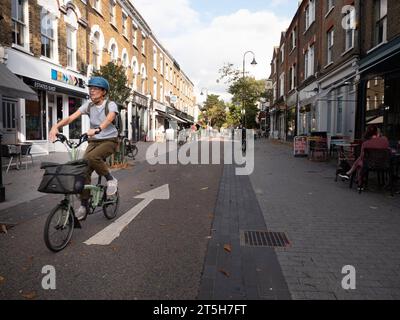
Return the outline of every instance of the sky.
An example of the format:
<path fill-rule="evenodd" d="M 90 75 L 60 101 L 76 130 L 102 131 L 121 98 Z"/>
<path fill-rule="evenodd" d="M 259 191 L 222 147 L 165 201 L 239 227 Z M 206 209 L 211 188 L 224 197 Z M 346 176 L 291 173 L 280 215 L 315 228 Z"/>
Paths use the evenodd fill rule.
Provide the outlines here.
<path fill-rule="evenodd" d="M 195 86 L 195 93 L 198 103 L 203 103 L 207 94 L 216 94 L 228 102 L 231 96 L 227 93 L 227 85 L 222 81 L 215 81 L 220 77 L 219 70 L 227 63 L 233 63 L 235 68 L 242 71 L 245 51 L 253 51 L 258 65 L 254 66 L 250 64 L 253 57 L 251 53 L 245 54 L 245 71 L 257 79 L 267 79 L 270 73 L 270 64 L 274 47 L 279 45 L 281 32 L 288 27 L 297 9 L 298 0 L 132 0 L 133 4 L 144 18 L 157 38 L 172 55 Z M 199 95 L 202 90 L 205 95 Z"/>

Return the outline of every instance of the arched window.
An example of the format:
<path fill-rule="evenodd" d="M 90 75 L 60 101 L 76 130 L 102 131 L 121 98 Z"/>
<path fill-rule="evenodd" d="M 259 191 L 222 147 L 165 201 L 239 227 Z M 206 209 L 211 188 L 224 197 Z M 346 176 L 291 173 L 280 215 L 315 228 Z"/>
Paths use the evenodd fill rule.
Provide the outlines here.
<path fill-rule="evenodd" d="M 66 35 L 67 57 L 67 66 L 76 70 L 77 66 L 77 32 L 78 28 L 77 15 L 73 10 L 69 8 L 67 14 L 64 18 L 66 25 Z"/>
<path fill-rule="evenodd" d="M 99 70 L 100 66 L 100 34 L 97 30 L 94 34 L 93 38 L 92 53 L 92 59 L 93 69 L 95 70 Z"/>
<path fill-rule="evenodd" d="M 146 93 L 146 86 L 147 74 L 146 69 L 144 64 L 142 64 L 141 69 L 141 93 L 144 94 Z"/>
<path fill-rule="evenodd" d="M 159 99 L 162 104 L 164 101 L 164 91 L 163 84 L 164 83 L 160 82 L 160 97 Z"/>
<path fill-rule="evenodd" d="M 137 77 L 139 72 L 139 68 L 137 58 L 134 56 L 132 59 L 131 65 L 132 71 L 132 75 L 133 79 L 132 84 L 132 88 L 135 90 L 137 90 Z"/>

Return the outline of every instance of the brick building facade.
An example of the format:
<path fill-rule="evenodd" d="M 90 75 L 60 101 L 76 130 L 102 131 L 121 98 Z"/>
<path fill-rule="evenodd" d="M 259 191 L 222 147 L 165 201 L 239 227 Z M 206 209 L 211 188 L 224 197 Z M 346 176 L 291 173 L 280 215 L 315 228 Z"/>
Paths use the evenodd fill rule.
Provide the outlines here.
<path fill-rule="evenodd" d="M 98 69 L 110 61 L 126 66 L 127 84 L 132 90 L 132 96 L 123 107 L 122 113 L 125 133 L 129 138 L 154 140 L 158 128 L 192 123 L 195 103 L 193 84 L 181 69 L 170 53 L 161 45 L 146 22 L 129 0 L 14 0 L 0 2 L 1 21 L 0 36 L 0 60 L 38 94 L 39 102 L 22 99 L 11 99 L 5 96 L 0 96 L 2 104 L 6 102 L 14 111 L 2 113 L 2 131 L 6 132 L 5 139 L 12 141 L 34 141 L 33 153 L 42 153 L 55 151 L 56 145 L 47 142 L 47 134 L 52 124 L 74 111 L 88 99 L 86 84 L 93 70 Z M 85 117 L 64 128 L 64 134 L 70 138 L 74 138 L 89 128 L 89 121 Z M 14 112 L 18 120 L 13 127 L 8 129 L 9 119 Z"/>
<path fill-rule="evenodd" d="M 279 65 L 286 70 L 278 70 L 279 74 L 285 74 L 285 93 L 283 99 L 277 95 L 273 102 L 273 110 L 284 102 L 286 111 L 286 139 L 290 140 L 294 135 L 307 134 L 317 131 L 327 132 L 329 136 L 343 136 L 352 139 L 360 137 L 366 125 L 372 123 L 380 125 L 386 134 L 395 138 L 395 131 L 399 132 L 398 77 L 398 61 L 400 22 L 395 18 L 399 15 L 400 2 L 391 0 L 375 0 L 371 1 L 349 0 L 327 0 L 323 1 L 303 0 L 285 33 L 286 63 Z M 275 70 L 271 69 L 271 78 L 275 80 L 279 88 L 279 80 Z M 292 118 L 295 111 L 297 119 L 295 129 Z M 274 48 L 274 56 L 271 66 L 278 55 Z"/>

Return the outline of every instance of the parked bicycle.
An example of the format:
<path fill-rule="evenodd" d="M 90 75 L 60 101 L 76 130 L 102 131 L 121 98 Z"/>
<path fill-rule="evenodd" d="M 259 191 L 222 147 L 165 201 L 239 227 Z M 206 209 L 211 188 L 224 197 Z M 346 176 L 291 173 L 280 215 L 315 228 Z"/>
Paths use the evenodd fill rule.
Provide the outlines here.
<path fill-rule="evenodd" d="M 106 196 L 106 185 L 102 183 L 102 177 L 98 176 L 98 181 L 96 185 L 84 185 L 84 174 L 88 165 L 87 161 L 82 159 L 78 160 L 79 152 L 79 146 L 89 139 L 86 134 L 81 135 L 78 142 L 69 141 L 64 135 L 58 133 L 56 142 L 62 142 L 67 148 L 71 161 L 64 164 L 45 162 L 41 164 L 41 169 L 46 169 L 43 179 L 38 190 L 42 192 L 64 194 L 64 199 L 53 208 L 46 220 L 44 232 L 44 241 L 49 250 L 56 252 L 60 251 L 66 247 L 71 240 L 74 228 L 81 228 L 80 221 L 75 217 L 74 204 L 74 197 L 85 189 L 90 190 L 89 209 L 88 215 L 93 214 L 99 206 L 107 219 L 114 219 L 117 215 L 119 204 L 119 195 L 118 190 L 114 196 Z"/>
<path fill-rule="evenodd" d="M 138 153 L 138 149 L 135 143 L 132 142 L 132 141 L 125 137 L 126 138 L 123 138 L 121 145 L 122 145 L 124 152 L 124 156 L 131 157 L 129 158 L 135 159 L 135 157 Z"/>

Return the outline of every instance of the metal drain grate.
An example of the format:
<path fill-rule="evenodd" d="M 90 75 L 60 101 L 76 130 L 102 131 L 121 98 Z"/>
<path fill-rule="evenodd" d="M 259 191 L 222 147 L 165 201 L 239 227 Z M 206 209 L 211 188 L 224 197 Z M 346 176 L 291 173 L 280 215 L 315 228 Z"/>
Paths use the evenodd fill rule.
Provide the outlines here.
<path fill-rule="evenodd" d="M 290 242 L 287 237 L 285 233 L 281 232 L 256 231 L 246 231 L 242 230 L 240 233 L 240 243 L 242 246 L 263 247 L 286 247 L 290 245 Z"/>

